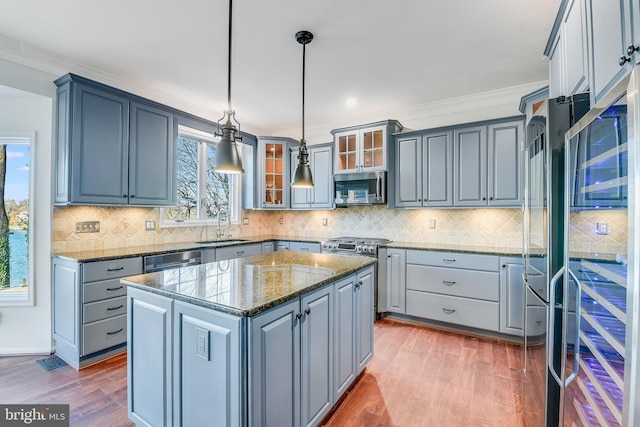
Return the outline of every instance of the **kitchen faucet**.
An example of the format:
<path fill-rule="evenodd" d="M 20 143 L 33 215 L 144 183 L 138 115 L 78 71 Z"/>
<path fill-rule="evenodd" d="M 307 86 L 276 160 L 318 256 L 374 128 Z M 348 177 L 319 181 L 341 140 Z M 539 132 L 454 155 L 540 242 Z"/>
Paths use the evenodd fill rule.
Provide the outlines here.
<path fill-rule="evenodd" d="M 218 224 L 216 232 L 216 239 L 219 240 L 226 234 L 226 239 L 231 239 L 230 228 L 230 216 L 228 210 L 221 207 L 218 211 Z M 226 233 L 223 234 L 221 224 L 223 219 L 223 215 L 226 223 Z"/>

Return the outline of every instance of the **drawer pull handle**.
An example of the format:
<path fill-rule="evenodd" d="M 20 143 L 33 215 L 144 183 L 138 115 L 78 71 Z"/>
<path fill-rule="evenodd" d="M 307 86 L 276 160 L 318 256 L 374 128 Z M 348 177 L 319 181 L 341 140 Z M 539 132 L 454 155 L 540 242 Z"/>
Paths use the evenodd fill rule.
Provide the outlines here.
<path fill-rule="evenodd" d="M 453 259 L 443 259 L 443 262 L 448 263 L 453 263 L 457 260 Z"/>
<path fill-rule="evenodd" d="M 446 314 L 452 314 L 457 310 L 453 309 L 450 309 L 442 308 L 442 311 Z"/>
<path fill-rule="evenodd" d="M 238 256 L 242 256 L 245 252 L 244 250 L 242 251 L 236 251 L 236 252 Z"/>
<path fill-rule="evenodd" d="M 454 281 L 443 281 L 445 280 L 442 281 L 445 286 L 452 286 L 457 283 Z"/>
<path fill-rule="evenodd" d="M 113 272 L 120 271 L 124 269 L 124 267 L 121 267 L 117 268 L 109 268 L 108 267 L 107 272 Z"/>
<path fill-rule="evenodd" d="M 115 335 L 123 331 L 125 329 L 121 328 L 119 330 L 111 332 L 107 332 L 107 336 L 108 335 L 110 336 Z"/>
<path fill-rule="evenodd" d="M 113 288 L 108 288 L 105 290 L 110 291 L 115 291 L 119 290 L 123 288 L 122 284 L 121 286 Z"/>
<path fill-rule="evenodd" d="M 124 305 L 120 305 L 116 307 L 111 307 L 107 308 L 107 311 L 113 311 L 118 310 L 124 307 Z"/>

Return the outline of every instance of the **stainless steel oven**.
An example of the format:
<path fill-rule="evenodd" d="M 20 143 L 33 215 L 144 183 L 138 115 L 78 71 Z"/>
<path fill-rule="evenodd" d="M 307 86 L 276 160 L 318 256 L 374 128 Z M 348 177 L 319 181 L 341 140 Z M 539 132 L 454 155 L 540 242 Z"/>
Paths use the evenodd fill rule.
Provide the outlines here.
<path fill-rule="evenodd" d="M 321 252 L 333 254 L 353 256 L 362 256 L 378 258 L 378 254 L 379 246 L 391 242 L 387 239 L 377 238 L 343 237 L 330 239 L 321 243 Z M 374 288 L 374 319 L 378 320 L 378 286 L 379 276 L 378 265 L 376 265 L 376 282 Z"/>

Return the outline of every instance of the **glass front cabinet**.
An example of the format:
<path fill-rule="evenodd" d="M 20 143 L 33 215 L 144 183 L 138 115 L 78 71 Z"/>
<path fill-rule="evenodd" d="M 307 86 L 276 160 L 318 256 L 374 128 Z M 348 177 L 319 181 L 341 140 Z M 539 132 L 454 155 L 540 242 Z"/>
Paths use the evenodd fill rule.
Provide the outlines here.
<path fill-rule="evenodd" d="M 402 126 L 394 119 L 365 125 L 333 130 L 335 149 L 335 158 L 334 173 L 345 173 L 379 171 L 387 171 L 389 162 L 389 141 L 392 134 L 402 130 Z"/>
<path fill-rule="evenodd" d="M 290 148 L 299 146 L 298 142 L 290 138 L 274 137 L 258 137 L 258 156 L 257 160 L 258 172 L 258 181 L 257 183 L 260 195 L 259 206 L 264 209 L 281 209 L 289 207 L 291 167 L 289 154 Z"/>

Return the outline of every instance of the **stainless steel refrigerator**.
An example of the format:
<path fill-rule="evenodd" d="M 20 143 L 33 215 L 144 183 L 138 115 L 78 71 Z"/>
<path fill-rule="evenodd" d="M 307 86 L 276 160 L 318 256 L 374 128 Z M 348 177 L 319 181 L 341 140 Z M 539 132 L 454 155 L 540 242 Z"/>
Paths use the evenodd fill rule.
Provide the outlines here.
<path fill-rule="evenodd" d="M 640 77 L 637 69 L 597 105 L 588 107 L 588 96 L 548 100 L 542 114 L 530 121 L 528 134 L 524 223 L 524 257 L 523 284 L 527 291 L 525 317 L 525 360 L 523 406 L 527 426 L 640 426 L 640 396 L 636 395 L 638 379 L 639 302 L 638 257 L 639 203 L 637 154 L 639 113 L 637 100 Z M 546 315 L 546 334 L 530 326 L 526 318 L 541 309 Z"/>

